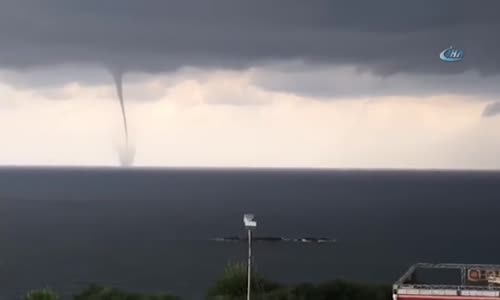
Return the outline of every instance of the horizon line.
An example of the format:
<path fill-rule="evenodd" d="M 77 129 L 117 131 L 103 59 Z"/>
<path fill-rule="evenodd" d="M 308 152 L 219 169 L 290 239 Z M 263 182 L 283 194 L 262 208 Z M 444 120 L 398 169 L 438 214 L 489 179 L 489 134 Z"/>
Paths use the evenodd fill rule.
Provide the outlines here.
<path fill-rule="evenodd" d="M 231 171 L 305 171 L 378 171 L 382 172 L 386 171 L 421 172 L 489 172 L 493 173 L 500 172 L 500 169 L 490 168 L 409 168 L 383 167 L 302 167 L 270 166 L 130 166 L 94 165 L 0 165 L 0 170 L 3 169 L 76 169 L 89 170 L 93 169 L 108 170 L 122 170 L 126 171 L 143 170 L 177 170 L 181 171 L 184 170 L 188 171 L 192 170 Z"/>

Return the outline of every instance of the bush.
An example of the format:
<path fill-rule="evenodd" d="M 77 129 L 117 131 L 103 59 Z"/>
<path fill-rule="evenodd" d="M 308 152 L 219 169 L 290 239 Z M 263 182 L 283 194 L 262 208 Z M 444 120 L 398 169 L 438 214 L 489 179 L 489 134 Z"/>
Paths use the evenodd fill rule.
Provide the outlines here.
<path fill-rule="evenodd" d="M 255 300 L 390 300 L 392 295 L 392 291 L 390 286 L 382 285 L 383 286 L 353 283 L 341 280 L 337 280 L 323 283 L 317 285 L 309 284 L 292 285 L 287 287 L 265 280 L 259 274 L 254 272 L 252 275 L 252 299 Z M 247 273 L 246 264 L 242 263 L 235 263 L 227 266 L 221 279 L 218 280 L 208 294 L 208 299 L 219 300 L 244 300 L 246 295 L 247 283 Z"/>
<path fill-rule="evenodd" d="M 135 293 L 127 293 L 117 289 L 92 285 L 86 289 L 80 294 L 74 296 L 74 300 L 179 300 L 179 298 L 169 295 L 164 294 L 162 295 L 146 295 Z"/>
<path fill-rule="evenodd" d="M 29 292 L 24 299 L 27 300 L 59 300 L 62 298 L 57 294 L 49 289 L 43 289 L 41 290 L 37 290 Z"/>
<path fill-rule="evenodd" d="M 208 293 L 208 298 L 221 300 L 226 299 L 244 299 L 247 292 L 247 265 L 244 263 L 229 263 L 225 269 L 222 278 L 216 281 L 215 285 L 210 290 Z M 257 299 L 258 295 L 280 288 L 281 286 L 273 282 L 265 280 L 257 272 L 252 272 L 251 281 L 251 291 L 253 296 L 252 299 Z"/>
<path fill-rule="evenodd" d="M 292 288 L 290 298 L 284 298 L 287 299 L 304 299 L 327 300 L 331 299 L 340 300 L 390 300 L 392 297 L 392 293 L 391 286 L 381 285 L 371 285 L 354 283 L 341 280 L 336 280 L 334 281 L 326 282 L 318 285 L 306 284 L 298 285 Z"/>
<path fill-rule="evenodd" d="M 354 283 L 341 280 L 335 280 L 315 285 L 308 283 L 296 285 L 285 286 L 266 280 L 256 272 L 252 272 L 252 300 L 391 300 L 392 293 L 392 289 L 390 285 L 373 285 Z M 245 263 L 233 263 L 227 265 L 221 278 L 215 282 L 214 286 L 208 291 L 207 298 L 213 300 L 245 300 L 247 289 L 247 269 Z M 179 298 L 167 294 L 161 295 L 147 295 L 135 293 L 129 293 L 113 288 L 92 285 L 79 294 L 74 296 L 73 300 L 179 300 Z M 62 300 L 57 294 L 47 288 L 42 290 L 32 291 L 26 296 L 24 300 Z"/>

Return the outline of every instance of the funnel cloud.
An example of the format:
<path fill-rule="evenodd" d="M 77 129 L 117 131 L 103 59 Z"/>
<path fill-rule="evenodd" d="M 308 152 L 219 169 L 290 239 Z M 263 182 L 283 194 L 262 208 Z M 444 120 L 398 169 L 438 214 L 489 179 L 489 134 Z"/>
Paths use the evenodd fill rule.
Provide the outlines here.
<path fill-rule="evenodd" d="M 135 149 L 130 143 L 129 139 L 128 124 L 123 94 L 123 71 L 119 69 L 113 69 L 111 72 L 115 83 L 116 91 L 120 104 L 123 123 L 124 131 L 124 137 L 125 139 L 123 147 L 119 149 L 119 158 L 121 166 L 132 166 L 135 156 Z"/>

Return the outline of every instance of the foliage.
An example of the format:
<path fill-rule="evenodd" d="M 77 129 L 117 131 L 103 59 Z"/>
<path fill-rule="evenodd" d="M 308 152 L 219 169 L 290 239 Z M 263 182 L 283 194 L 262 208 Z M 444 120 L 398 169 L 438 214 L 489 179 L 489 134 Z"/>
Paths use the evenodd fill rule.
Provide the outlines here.
<path fill-rule="evenodd" d="M 61 298 L 60 296 L 51 290 L 46 288 L 46 289 L 39 290 L 35 290 L 28 293 L 24 299 L 27 300 L 60 300 Z"/>
<path fill-rule="evenodd" d="M 354 283 L 342 280 L 337 280 L 316 284 L 305 283 L 304 284 L 284 286 L 264 279 L 259 273 L 253 271 L 252 276 L 252 300 L 390 300 L 392 293 L 391 286 L 387 285 L 373 285 Z M 211 300 L 246 300 L 247 278 L 247 269 L 245 263 L 233 263 L 227 265 L 221 278 L 215 282 L 214 286 L 208 291 L 207 298 Z M 73 300 L 179 300 L 179 298 L 169 295 L 147 295 L 135 293 L 129 293 L 113 288 L 92 285 L 79 294 L 74 296 Z M 61 300 L 60 296 L 48 289 L 29 292 L 24 300 Z"/>
<path fill-rule="evenodd" d="M 325 300 L 329 299 L 342 300 L 386 300 L 391 299 L 392 291 L 390 286 L 380 285 L 382 286 L 353 283 L 341 280 L 336 280 L 314 286 L 312 285 L 301 285 L 294 288 L 292 294 L 299 297 L 295 299 L 312 299 Z"/>
<path fill-rule="evenodd" d="M 317 285 L 309 284 L 292 285 L 287 287 L 263 279 L 258 273 L 252 273 L 252 299 L 255 300 L 390 300 L 392 293 L 391 287 L 384 285 L 372 285 L 353 283 L 341 280 L 337 280 L 323 283 Z M 221 279 L 218 280 L 208 294 L 208 299 L 215 300 L 244 300 L 246 293 L 247 276 L 246 265 L 241 263 L 228 265 Z"/>
<path fill-rule="evenodd" d="M 78 295 L 74 295 L 74 300 L 178 300 L 180 299 L 171 295 L 146 295 L 135 293 L 127 293 L 117 289 L 99 286 L 95 285 L 91 285 L 91 286 Z"/>
<path fill-rule="evenodd" d="M 225 299 L 244 299 L 247 291 L 247 267 L 245 263 L 229 263 L 226 267 L 222 276 L 208 292 L 208 298 L 220 300 Z M 271 291 L 280 288 L 280 285 L 264 279 L 257 272 L 252 272 L 251 279 L 251 292 L 255 295 Z"/>

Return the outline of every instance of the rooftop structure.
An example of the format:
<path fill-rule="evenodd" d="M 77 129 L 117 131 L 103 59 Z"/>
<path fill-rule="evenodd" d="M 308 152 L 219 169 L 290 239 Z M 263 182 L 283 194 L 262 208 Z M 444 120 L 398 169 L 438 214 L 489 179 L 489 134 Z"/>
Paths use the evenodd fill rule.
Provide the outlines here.
<path fill-rule="evenodd" d="M 500 265 L 460 264 L 439 264 L 419 263 L 410 267 L 406 273 L 393 285 L 393 300 L 419 300 L 424 299 L 445 300 L 464 299 L 485 300 L 500 299 Z"/>

